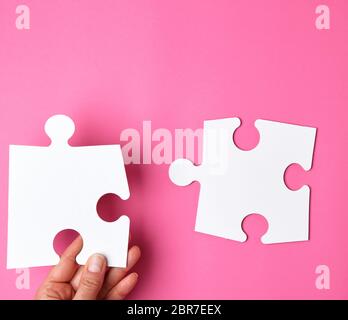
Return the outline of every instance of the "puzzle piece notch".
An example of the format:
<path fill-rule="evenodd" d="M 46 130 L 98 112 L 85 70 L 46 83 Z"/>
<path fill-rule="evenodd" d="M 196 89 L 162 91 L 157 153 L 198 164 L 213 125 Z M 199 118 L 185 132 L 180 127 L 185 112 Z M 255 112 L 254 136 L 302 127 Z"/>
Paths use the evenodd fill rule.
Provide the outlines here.
<path fill-rule="evenodd" d="M 55 115 L 51 117 L 46 121 L 45 126 L 45 131 L 47 135 L 51 140 L 51 146 L 68 146 L 68 141 L 73 135 L 75 131 L 75 127 L 74 123 L 71 118 L 65 115 Z"/>
<path fill-rule="evenodd" d="M 169 169 L 169 175 L 172 182 L 179 186 L 186 186 L 194 182 L 199 180 L 199 166 L 194 165 L 190 160 L 184 159 L 178 159 L 172 163 Z"/>
<path fill-rule="evenodd" d="M 82 240 L 80 233 L 73 229 L 69 228 L 70 229 L 66 229 L 62 230 L 55 235 L 53 243 L 53 248 L 57 255 L 60 257 L 71 243 L 79 236 L 80 236 Z"/>
<path fill-rule="evenodd" d="M 309 180 L 310 182 L 311 176 L 307 173 L 311 171 L 310 170 L 306 170 L 301 166 L 300 165 L 295 163 L 296 164 L 292 164 L 287 167 L 284 173 L 284 181 L 286 185 L 290 190 L 295 191 L 299 190 L 304 186 L 306 185 L 305 180 Z"/>
<path fill-rule="evenodd" d="M 255 125 L 255 122 L 243 121 L 241 125 L 237 128 L 236 129 L 233 134 L 233 143 L 241 150 L 246 151 L 250 151 L 257 147 L 259 143 L 260 139 L 260 135 Z"/>
<path fill-rule="evenodd" d="M 243 231 L 247 236 L 247 241 L 253 243 L 260 243 L 262 239 L 263 235 L 267 234 L 268 228 L 268 224 L 267 220 L 263 215 L 256 213 L 251 213 L 244 218 L 242 222 L 242 227 Z"/>
<path fill-rule="evenodd" d="M 74 132 L 74 124 L 71 119 L 63 115 L 57 115 L 50 118 L 45 125 L 45 130 L 52 140 L 51 146 L 46 147 L 18 146 L 10 145 L 8 243 L 7 268 L 21 268 L 56 264 L 59 259 L 53 249 L 54 236 L 63 229 L 74 229 L 80 233 L 84 241 L 83 247 L 77 258 L 78 263 L 84 264 L 92 253 L 98 252 L 106 255 L 109 266 L 120 267 L 125 267 L 127 263 L 127 258 L 130 222 L 128 217 L 123 215 L 117 220 L 111 223 L 100 220 L 96 208 L 98 199 L 106 193 L 113 193 L 124 199 L 129 198 L 129 190 L 120 145 L 76 147 L 70 147 L 67 142 Z"/>
<path fill-rule="evenodd" d="M 288 189 L 284 181 L 284 172 L 291 163 L 297 163 L 307 170 L 311 168 L 316 129 L 264 120 L 257 120 L 255 124 L 260 134 L 259 144 L 253 149 L 249 151 L 240 150 L 232 141 L 231 137 L 240 124 L 240 120 L 236 118 L 204 121 L 203 152 L 202 165 L 195 167 L 186 160 L 179 159 L 173 162 L 169 170 L 169 175 L 172 181 L 181 185 L 186 185 L 193 181 L 199 181 L 201 185 L 197 213 L 195 230 L 201 232 L 243 242 L 247 238 L 241 227 L 242 220 L 251 213 L 259 213 L 265 217 L 269 225 L 268 231 L 262 238 L 263 243 L 272 243 L 308 240 L 309 194 L 309 187 L 305 185 L 299 190 L 295 192 Z"/>

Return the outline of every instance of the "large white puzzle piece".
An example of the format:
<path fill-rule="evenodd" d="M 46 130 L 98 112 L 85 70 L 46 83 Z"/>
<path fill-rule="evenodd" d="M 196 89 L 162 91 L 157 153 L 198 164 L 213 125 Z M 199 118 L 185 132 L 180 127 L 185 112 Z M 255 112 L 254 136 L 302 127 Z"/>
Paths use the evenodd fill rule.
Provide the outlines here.
<path fill-rule="evenodd" d="M 100 197 L 107 193 L 114 193 L 124 200 L 129 197 L 129 190 L 121 150 L 119 145 L 76 147 L 69 146 L 68 139 L 73 135 L 75 128 L 73 121 L 65 115 L 57 115 L 49 118 L 45 125 L 45 131 L 52 141 L 49 147 L 24 146 L 10 145 L 9 162 L 9 204 L 7 268 L 19 268 L 52 265 L 57 263 L 59 259 L 53 248 L 53 241 L 57 233 L 65 229 L 73 229 L 79 232 L 83 239 L 83 249 L 77 257 L 77 263 L 84 264 L 92 253 L 103 253 L 107 258 L 109 266 L 126 267 L 128 246 L 129 228 L 130 223 L 128 216 L 122 216 L 115 222 L 106 222 L 99 218 L 96 209 L 96 205 Z"/>
<path fill-rule="evenodd" d="M 193 165 L 189 160 L 179 159 L 172 163 L 169 170 L 169 176 L 174 183 L 181 186 L 187 185 L 194 181 L 200 181 L 200 190 L 195 229 L 196 231 L 242 242 L 247 238 L 242 229 L 242 221 L 248 214 L 257 213 L 263 215 L 268 221 L 268 231 L 261 239 L 263 243 L 276 243 L 308 240 L 309 226 L 309 203 L 310 189 L 306 185 L 296 191 L 288 189 L 284 181 L 284 172 L 290 164 L 297 163 L 307 170 L 311 168 L 316 131 L 314 128 L 263 120 L 256 120 L 255 125 L 260 134 L 260 142 L 253 150 L 245 151 L 238 148 L 233 142 L 234 131 L 240 126 L 240 121 L 237 117 L 217 120 L 204 121 L 203 148 L 202 164 L 198 166 Z"/>

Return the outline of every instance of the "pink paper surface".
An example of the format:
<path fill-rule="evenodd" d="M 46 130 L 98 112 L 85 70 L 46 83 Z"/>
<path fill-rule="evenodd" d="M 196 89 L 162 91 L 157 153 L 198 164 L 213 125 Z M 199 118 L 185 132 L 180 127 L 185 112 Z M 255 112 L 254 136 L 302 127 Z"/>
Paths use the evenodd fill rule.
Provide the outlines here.
<path fill-rule="evenodd" d="M 0 298 L 31 299 L 50 268 L 30 268 L 30 289 L 17 289 L 16 280 L 19 275 L 15 270 L 6 270 L 8 154 L 8 144 L 47 145 L 49 141 L 43 130 L 44 123 L 52 114 L 63 113 L 75 119 L 76 129 L 71 145 L 84 145 L 120 143 L 120 133 L 126 128 L 136 128 L 142 133 L 143 120 L 151 120 L 152 129 L 165 128 L 173 132 L 177 128 L 201 128 L 204 120 L 237 116 L 243 120 L 243 127 L 235 137 L 238 145 L 247 149 L 256 144 L 258 136 L 252 125 L 259 118 L 311 126 L 318 128 L 312 171 L 306 172 L 296 166 L 287 173 L 287 184 L 295 188 L 307 183 L 311 188 L 310 241 L 297 243 L 262 245 L 258 239 L 267 229 L 267 222 L 259 216 L 249 217 L 243 227 L 251 237 L 245 244 L 194 232 L 199 186 L 198 182 L 182 189 L 169 181 L 167 164 L 131 164 L 126 167 L 132 196 L 128 201 L 114 200 L 108 208 L 129 215 L 131 219 L 132 242 L 141 246 L 143 255 L 135 270 L 139 273 L 139 284 L 129 298 L 140 299 L 210 298 L 225 299 L 287 298 L 334 299 L 348 298 L 348 216 L 346 208 L 347 163 L 348 69 L 348 2 L 344 0 L 324 0 L 330 9 L 330 30 L 318 30 L 315 25 L 317 1 L 288 0 L 248 1 L 215 0 L 139 1 L 54 1 L 24 0 L 30 10 L 30 30 L 17 30 L 15 23 L 17 1 L 1 0 L 0 5 L 0 278 Z M 327 265 L 330 270 L 330 290 L 320 290 L 315 286 L 317 265 Z"/>

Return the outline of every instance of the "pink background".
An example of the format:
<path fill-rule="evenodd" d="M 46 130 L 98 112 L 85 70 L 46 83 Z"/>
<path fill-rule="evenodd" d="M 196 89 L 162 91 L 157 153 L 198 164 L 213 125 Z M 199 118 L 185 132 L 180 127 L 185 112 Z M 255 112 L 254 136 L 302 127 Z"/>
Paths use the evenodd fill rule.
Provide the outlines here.
<path fill-rule="evenodd" d="M 115 200 L 107 205 L 118 213 L 126 213 L 131 217 L 133 241 L 141 246 L 144 255 L 136 270 L 140 276 L 139 284 L 129 298 L 220 298 L 224 299 L 265 298 L 348 298 L 348 218 L 343 199 L 347 178 L 347 143 L 348 2 L 344 0 L 322 1 L 331 8 L 331 30 L 317 30 L 315 26 L 315 8 L 321 1 L 288 0 L 248 1 L 216 0 L 142 1 L 54 1 L 24 0 L 31 10 L 31 30 L 21 31 L 15 27 L 17 1 L 0 0 L 0 294 L 0 298 L 30 299 L 49 268 L 32 268 L 30 290 L 17 290 L 15 284 L 17 273 L 6 268 L 8 144 L 47 145 L 49 141 L 42 129 L 47 118 L 56 113 L 64 113 L 75 119 L 77 130 L 71 144 L 78 145 L 119 143 L 120 132 L 126 128 L 142 129 L 142 121 L 151 119 L 153 128 L 167 128 L 173 132 L 175 128 L 200 128 L 204 119 L 238 116 L 247 124 L 236 136 L 237 143 L 245 148 L 255 145 L 257 137 L 251 123 L 259 118 L 313 126 L 318 129 L 312 172 L 305 173 L 295 167 L 287 177 L 288 184 L 296 188 L 307 182 L 311 188 L 310 242 L 270 245 L 260 245 L 259 237 L 267 228 L 265 220 L 259 216 L 247 218 L 244 227 L 251 237 L 243 244 L 194 232 L 195 217 L 199 188 L 197 183 L 185 188 L 174 186 L 168 178 L 168 165 L 127 165 L 131 194 L 130 201 Z M 322 263 L 331 269 L 331 290 L 317 290 L 315 268 Z"/>

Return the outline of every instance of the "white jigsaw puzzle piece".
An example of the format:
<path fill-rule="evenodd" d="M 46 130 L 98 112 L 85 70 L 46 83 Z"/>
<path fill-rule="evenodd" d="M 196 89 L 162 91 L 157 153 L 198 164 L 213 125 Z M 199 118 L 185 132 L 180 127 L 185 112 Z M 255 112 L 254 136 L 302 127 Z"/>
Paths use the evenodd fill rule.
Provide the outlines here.
<path fill-rule="evenodd" d="M 267 232 L 262 238 L 262 243 L 275 243 L 301 241 L 308 240 L 309 228 L 309 203 L 310 189 L 306 185 L 296 191 L 288 189 L 284 181 L 284 173 L 288 166 L 294 163 L 300 164 L 305 170 L 311 169 L 316 130 L 314 128 L 258 119 L 255 124 L 260 134 L 259 144 L 253 150 L 243 151 L 235 145 L 232 138 L 235 131 L 240 125 L 239 117 L 204 121 L 203 150 L 202 164 L 198 166 L 193 165 L 191 161 L 184 159 L 178 159 L 171 164 L 169 171 L 170 178 L 176 185 L 185 186 L 194 181 L 200 181 L 200 190 L 196 221 L 195 231 L 243 242 L 248 238 L 242 229 L 242 221 L 248 214 L 257 213 L 262 215 L 267 219 L 269 227 Z"/>
<path fill-rule="evenodd" d="M 109 266 L 118 267 L 126 267 L 127 261 L 129 230 L 130 221 L 128 217 L 123 215 L 115 222 L 105 222 L 97 214 L 96 205 L 100 197 L 108 193 L 114 193 L 124 200 L 129 197 L 129 189 L 120 146 L 116 145 L 77 147 L 70 147 L 67 140 L 73 135 L 75 128 L 73 121 L 69 117 L 62 115 L 57 115 L 49 118 L 45 125 L 45 131 L 51 139 L 51 143 L 49 147 L 24 146 L 10 145 L 9 162 L 9 201 L 8 234 L 7 268 L 20 268 L 53 265 L 58 263 L 59 259 L 53 248 L 53 241 L 57 233 L 65 229 L 73 229 L 80 233 L 83 239 L 83 249 L 77 257 L 78 264 L 85 264 L 89 256 L 94 253 L 100 253 L 106 256 Z"/>

